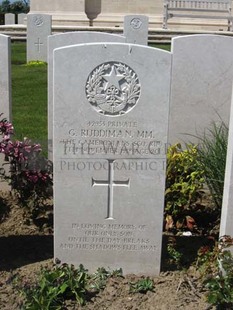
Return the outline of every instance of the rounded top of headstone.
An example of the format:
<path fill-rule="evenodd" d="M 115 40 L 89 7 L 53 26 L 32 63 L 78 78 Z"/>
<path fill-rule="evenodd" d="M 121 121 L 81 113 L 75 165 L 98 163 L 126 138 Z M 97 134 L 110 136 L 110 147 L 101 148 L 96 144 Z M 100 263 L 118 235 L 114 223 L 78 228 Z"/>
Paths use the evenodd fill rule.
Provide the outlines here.
<path fill-rule="evenodd" d="M 88 77 L 86 84 L 86 95 L 87 99 L 92 106 L 98 113 L 109 116 L 118 116 L 123 115 L 133 109 L 136 105 L 139 99 L 141 91 L 141 86 L 137 75 L 132 68 L 125 64 L 120 62 L 107 62 L 101 64 L 95 68 L 93 70 Z"/>

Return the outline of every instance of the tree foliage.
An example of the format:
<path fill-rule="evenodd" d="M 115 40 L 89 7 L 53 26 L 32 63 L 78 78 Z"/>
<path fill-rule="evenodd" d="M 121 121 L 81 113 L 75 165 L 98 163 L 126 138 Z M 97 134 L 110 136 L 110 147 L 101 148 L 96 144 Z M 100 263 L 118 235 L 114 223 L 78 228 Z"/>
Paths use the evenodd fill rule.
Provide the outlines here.
<path fill-rule="evenodd" d="M 29 11 L 29 0 L 19 0 L 15 1 L 12 3 L 8 0 L 3 0 L 1 5 L 0 6 L 0 12 L 3 13 L 16 13 L 14 14 L 23 13 L 28 13 Z"/>

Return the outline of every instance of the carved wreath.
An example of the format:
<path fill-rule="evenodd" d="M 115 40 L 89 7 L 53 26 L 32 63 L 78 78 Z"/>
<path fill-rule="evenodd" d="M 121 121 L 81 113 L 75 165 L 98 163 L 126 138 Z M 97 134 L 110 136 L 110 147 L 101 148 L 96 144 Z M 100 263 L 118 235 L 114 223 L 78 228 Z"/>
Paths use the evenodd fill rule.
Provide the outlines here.
<path fill-rule="evenodd" d="M 102 64 L 93 70 L 88 79 L 86 85 L 86 95 L 88 100 L 91 104 L 98 112 L 106 115 L 110 115 L 115 116 L 124 114 L 130 111 L 136 104 L 140 96 L 141 87 L 139 81 L 138 77 L 134 71 L 130 67 L 122 63 L 110 62 Z M 111 69 L 115 69 L 117 77 L 122 77 L 118 88 L 113 85 L 109 85 L 106 88 L 106 81 L 105 79 L 106 73 L 110 71 Z"/>

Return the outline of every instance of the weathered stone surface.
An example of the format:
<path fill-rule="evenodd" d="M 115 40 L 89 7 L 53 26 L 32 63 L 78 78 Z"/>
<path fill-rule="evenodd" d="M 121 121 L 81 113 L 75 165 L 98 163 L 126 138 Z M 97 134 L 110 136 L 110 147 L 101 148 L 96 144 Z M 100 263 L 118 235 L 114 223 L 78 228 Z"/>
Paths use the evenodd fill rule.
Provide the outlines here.
<path fill-rule="evenodd" d="M 54 52 L 54 191 L 55 215 L 55 257 L 65 262 L 77 265 L 83 263 L 91 272 L 102 266 L 113 269 L 123 268 L 124 273 L 158 274 L 160 270 L 161 247 L 164 200 L 165 168 L 170 84 L 171 54 L 164 51 L 142 46 L 117 43 L 96 43 L 94 44 L 85 44 L 57 49 Z"/>

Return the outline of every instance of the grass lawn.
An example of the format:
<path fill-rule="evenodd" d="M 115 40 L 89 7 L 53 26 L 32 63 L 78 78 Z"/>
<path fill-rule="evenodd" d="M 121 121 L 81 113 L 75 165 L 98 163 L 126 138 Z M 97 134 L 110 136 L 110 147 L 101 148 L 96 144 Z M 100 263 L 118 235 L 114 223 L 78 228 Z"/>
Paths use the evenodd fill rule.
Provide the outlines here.
<path fill-rule="evenodd" d="M 33 140 L 41 142 L 43 146 L 47 144 L 46 139 L 47 141 L 47 65 L 34 65 L 32 66 L 26 65 L 26 43 L 14 43 L 12 46 L 12 95 L 13 123 L 15 130 L 15 138 L 22 140 L 25 136 Z"/>
<path fill-rule="evenodd" d="M 45 152 L 47 148 L 47 65 L 34 65 L 32 66 L 26 65 L 26 43 L 12 43 L 12 95 L 13 123 L 15 130 L 15 139 L 22 140 L 25 136 L 36 142 L 40 142 Z M 154 47 L 170 50 L 170 45 L 151 45 Z"/>

